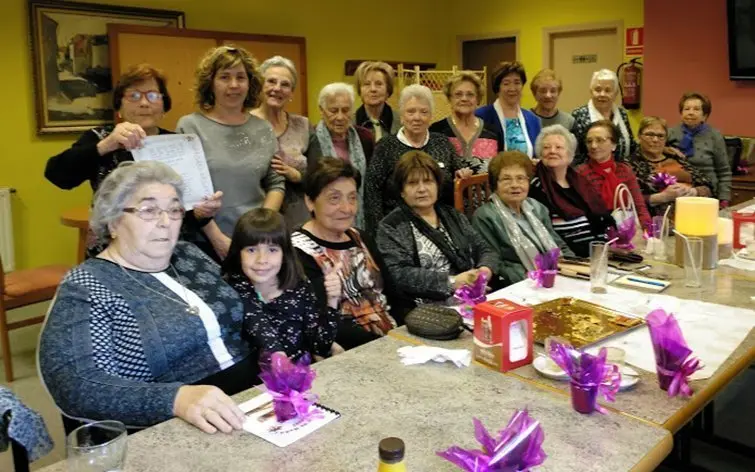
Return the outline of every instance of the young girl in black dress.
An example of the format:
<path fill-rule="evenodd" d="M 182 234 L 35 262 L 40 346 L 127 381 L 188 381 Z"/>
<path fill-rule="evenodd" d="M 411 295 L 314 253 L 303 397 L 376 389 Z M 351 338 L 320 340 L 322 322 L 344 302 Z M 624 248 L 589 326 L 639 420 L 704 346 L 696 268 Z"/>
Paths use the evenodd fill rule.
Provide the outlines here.
<path fill-rule="evenodd" d="M 297 359 L 306 353 L 316 358 L 326 357 L 341 350 L 334 342 L 340 313 L 338 309 L 341 293 L 341 282 L 335 269 L 325 276 L 325 287 L 329 302 L 325 309 L 319 309 L 311 283 L 306 279 L 290 240 L 290 236 L 281 214 L 273 210 L 258 208 L 245 213 L 236 224 L 228 254 L 223 265 L 223 272 L 228 281 L 242 297 L 245 311 L 242 333 L 261 353 L 283 352 L 292 359 Z"/>

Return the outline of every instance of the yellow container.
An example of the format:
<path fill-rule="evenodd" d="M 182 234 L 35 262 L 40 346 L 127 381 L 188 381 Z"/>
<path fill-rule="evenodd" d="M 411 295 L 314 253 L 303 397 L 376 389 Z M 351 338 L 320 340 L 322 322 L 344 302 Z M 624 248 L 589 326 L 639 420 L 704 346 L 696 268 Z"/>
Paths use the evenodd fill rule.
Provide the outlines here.
<path fill-rule="evenodd" d="M 675 230 L 687 236 L 709 236 L 718 234 L 718 221 L 719 203 L 717 199 L 701 197 L 681 197 L 676 199 L 675 204 Z"/>

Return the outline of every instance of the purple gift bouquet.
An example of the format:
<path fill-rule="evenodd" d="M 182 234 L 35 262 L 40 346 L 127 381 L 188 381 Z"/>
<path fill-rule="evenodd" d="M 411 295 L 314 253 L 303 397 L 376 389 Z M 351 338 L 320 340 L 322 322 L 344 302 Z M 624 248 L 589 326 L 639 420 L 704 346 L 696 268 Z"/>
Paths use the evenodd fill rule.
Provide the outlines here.
<path fill-rule="evenodd" d="M 273 398 L 273 406 L 277 421 L 281 422 L 296 418 L 303 420 L 314 417 L 321 413 L 313 406 L 318 396 L 310 392 L 316 373 L 311 369 L 309 355 L 305 354 L 299 361 L 293 362 L 283 353 L 277 352 L 270 355 L 264 356 L 260 364 L 262 372 L 259 376 L 267 388 L 269 393 Z"/>
<path fill-rule="evenodd" d="M 558 270 L 558 263 L 561 253 L 559 248 L 554 248 L 545 253 L 539 254 L 535 257 L 535 270 L 528 272 L 528 278 L 535 281 L 537 287 L 549 288 L 553 287 Z"/>

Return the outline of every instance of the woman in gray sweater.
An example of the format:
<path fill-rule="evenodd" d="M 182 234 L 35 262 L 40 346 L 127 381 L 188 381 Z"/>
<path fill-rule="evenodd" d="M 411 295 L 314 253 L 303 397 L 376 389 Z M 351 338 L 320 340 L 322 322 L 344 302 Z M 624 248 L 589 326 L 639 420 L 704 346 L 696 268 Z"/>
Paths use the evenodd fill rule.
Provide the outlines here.
<path fill-rule="evenodd" d="M 278 147 L 277 139 L 270 123 L 248 112 L 258 105 L 262 82 L 255 60 L 246 49 L 230 46 L 222 46 L 212 50 L 201 60 L 196 73 L 196 99 L 201 111 L 182 117 L 177 123 L 177 132 L 198 135 L 201 140 L 211 176 L 215 189 L 223 192 L 223 204 L 212 223 L 208 224 L 204 231 L 221 259 L 226 256 L 230 243 L 230 236 L 238 219 L 250 209 L 263 207 L 279 211 L 283 202 L 286 179 L 270 166 Z"/>
<path fill-rule="evenodd" d="M 244 416 L 229 395 L 249 388 L 257 382 L 257 358 L 241 338 L 241 325 L 244 312 L 242 302 L 234 290 L 221 279 L 218 266 L 190 242 L 176 242 L 184 213 L 180 177 L 166 165 L 154 162 L 122 163 L 102 182 L 95 196 L 90 225 L 107 249 L 73 269 L 65 276 L 42 329 L 38 353 L 41 378 L 69 426 L 75 421 L 118 420 L 130 427 L 147 427 L 177 416 L 208 433 L 241 429 Z"/>
<path fill-rule="evenodd" d="M 721 133 L 706 123 L 712 109 L 711 101 L 704 95 L 696 92 L 691 92 L 683 95 L 679 103 L 679 110 L 682 121 L 678 126 L 669 129 L 668 138 L 668 145 L 680 149 L 685 155 L 690 163 L 704 174 L 713 185 L 713 195 L 720 200 L 723 207 L 728 206 L 731 192 L 732 171 L 724 139 Z"/>

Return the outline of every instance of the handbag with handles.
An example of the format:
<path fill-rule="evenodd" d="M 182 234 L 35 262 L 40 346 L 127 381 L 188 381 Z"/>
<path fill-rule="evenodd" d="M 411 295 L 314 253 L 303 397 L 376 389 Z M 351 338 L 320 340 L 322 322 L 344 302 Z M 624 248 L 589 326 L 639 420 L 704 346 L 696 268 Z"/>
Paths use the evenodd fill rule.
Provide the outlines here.
<path fill-rule="evenodd" d="M 634 219 L 636 224 L 637 229 L 641 228 L 636 208 L 636 206 L 629 188 L 623 183 L 622 183 L 617 186 L 614 195 L 613 207 L 614 209 L 611 214 L 615 221 L 617 226 L 630 219 Z"/>

